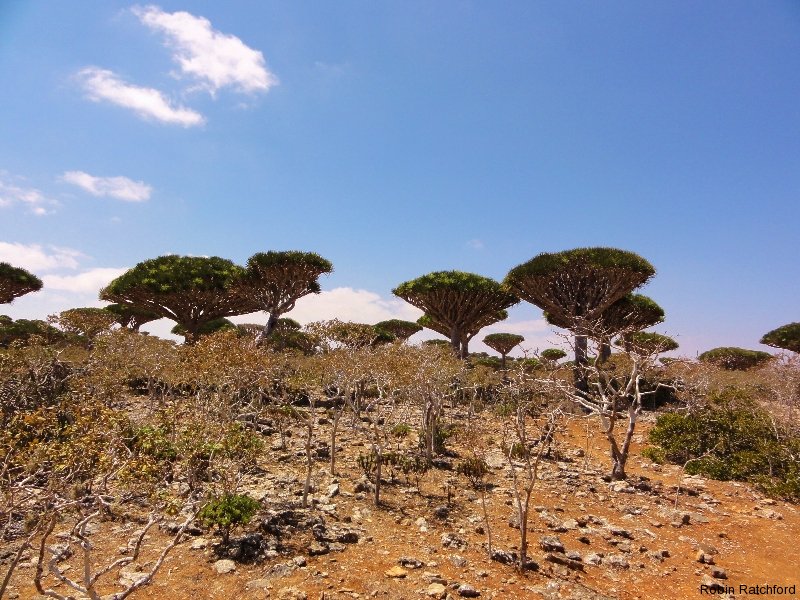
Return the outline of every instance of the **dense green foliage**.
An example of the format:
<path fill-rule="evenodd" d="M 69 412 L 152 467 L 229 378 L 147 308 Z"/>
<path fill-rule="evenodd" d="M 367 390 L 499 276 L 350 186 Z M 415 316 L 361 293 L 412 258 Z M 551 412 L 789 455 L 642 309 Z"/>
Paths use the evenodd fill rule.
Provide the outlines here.
<path fill-rule="evenodd" d="M 625 338 L 627 344 L 629 344 L 632 350 L 642 354 L 650 355 L 674 350 L 679 347 L 678 343 L 672 338 L 658 333 L 637 331 L 629 335 Z"/>
<path fill-rule="evenodd" d="M 237 326 L 229 320 L 224 318 L 221 318 L 206 322 L 198 328 L 197 335 L 200 336 L 206 335 L 223 330 L 233 330 L 237 329 Z M 171 329 L 172 334 L 177 335 L 186 336 L 186 330 L 182 325 L 178 324 Z"/>
<path fill-rule="evenodd" d="M 260 507 L 260 503 L 249 496 L 238 494 L 230 494 L 219 498 L 211 500 L 203 507 L 198 515 L 198 520 L 206 526 L 215 526 L 220 530 L 224 543 L 228 542 L 230 530 L 236 526 L 248 524 Z"/>
<path fill-rule="evenodd" d="M 729 389 L 713 395 L 707 404 L 686 414 L 668 413 L 660 416 L 650 434 L 650 440 L 656 447 L 647 452 L 648 457 L 686 465 L 686 473 L 701 474 L 717 479 L 749 481 L 757 484 L 768 492 L 796 500 L 800 499 L 800 436 L 775 425 L 772 418 L 742 389 Z"/>
<path fill-rule="evenodd" d="M 137 332 L 142 325 L 160 318 L 160 315 L 152 311 L 129 304 L 114 303 L 104 307 L 105 310 L 115 315 L 116 321 L 123 327 L 127 327 Z"/>
<path fill-rule="evenodd" d="M 43 284 L 41 280 L 31 273 L 24 269 L 13 266 L 5 262 L 0 262 L 0 304 L 8 303 L 18 297 L 28 293 L 40 290 Z"/>
<path fill-rule="evenodd" d="M 759 366 L 772 359 L 772 355 L 766 352 L 744 349 L 736 347 L 719 347 L 707 351 L 699 355 L 698 359 L 702 362 L 706 362 L 727 370 L 747 370 Z"/>
<path fill-rule="evenodd" d="M 133 306 L 173 320 L 186 331 L 187 339 L 190 343 L 196 341 L 200 327 L 219 318 L 256 311 L 258 307 L 249 300 L 236 293 L 244 275 L 244 270 L 227 259 L 216 257 L 199 257 L 169 255 L 141 262 L 111 282 L 101 293 L 100 299 Z"/>
<path fill-rule="evenodd" d="M 389 333 L 397 339 L 404 341 L 416 333 L 422 330 L 423 326 L 417 323 L 398 319 L 390 319 L 375 324 L 375 328 Z"/>
<path fill-rule="evenodd" d="M 12 319 L 6 315 L 0 315 L 0 347 L 5 348 L 9 347 L 14 342 L 24 343 L 32 336 L 39 336 L 50 341 L 54 341 L 62 337 L 62 333 L 43 320 Z"/>
<path fill-rule="evenodd" d="M 777 328 L 767 333 L 761 339 L 759 343 L 794 352 L 800 353 L 800 323 L 791 323 Z"/>
<path fill-rule="evenodd" d="M 655 274 L 655 270 L 651 264 L 640 256 L 634 253 L 613 248 L 600 247 L 580 248 L 554 253 L 541 253 L 529 261 L 518 266 L 511 270 L 509 277 L 511 281 L 516 281 L 527 277 L 546 276 L 569 270 L 579 265 L 586 265 L 599 270 L 620 270 L 639 273 L 647 280 Z"/>
<path fill-rule="evenodd" d="M 419 324 L 432 329 L 448 337 L 456 353 L 462 358 L 467 357 L 469 340 L 483 327 L 497 321 L 499 315 L 504 314 L 506 309 L 519 302 L 518 298 L 492 279 L 471 273 L 456 271 L 442 271 L 431 273 L 399 285 L 393 290 L 394 294 L 424 311 L 426 322 L 418 320 Z"/>
<path fill-rule="evenodd" d="M 567 354 L 564 350 L 557 348 L 550 348 L 543 350 L 540 354 L 541 358 L 547 361 L 557 362 L 559 360 L 567 356 Z"/>

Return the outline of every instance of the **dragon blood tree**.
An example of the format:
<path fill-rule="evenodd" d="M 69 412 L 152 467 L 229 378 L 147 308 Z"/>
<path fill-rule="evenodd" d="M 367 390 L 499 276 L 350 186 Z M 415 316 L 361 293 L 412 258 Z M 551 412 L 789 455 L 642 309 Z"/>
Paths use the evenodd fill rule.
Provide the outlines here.
<path fill-rule="evenodd" d="M 500 321 L 505 320 L 508 316 L 507 310 L 501 310 L 491 314 L 487 314 L 472 324 L 469 329 L 462 331 L 459 344 L 459 356 L 466 358 L 469 354 L 469 343 L 482 328 Z M 440 322 L 429 315 L 425 314 L 416 321 L 419 325 L 441 334 L 449 338 L 451 334 L 450 327 L 446 324 Z"/>
<path fill-rule="evenodd" d="M 494 333 L 484 337 L 483 341 L 485 344 L 501 354 L 501 369 L 506 370 L 506 356 L 518 345 L 524 341 L 524 337 L 518 334 L 506 333 Z"/>
<path fill-rule="evenodd" d="M 501 284 L 489 278 L 475 274 L 458 271 L 442 271 L 431 273 L 410 281 L 402 283 L 393 290 L 394 294 L 422 310 L 439 326 L 446 331 L 454 351 L 461 359 L 466 358 L 467 349 L 462 343 L 469 332 L 478 332 L 480 322 L 485 326 L 487 318 L 492 319 L 500 312 L 519 302 L 518 298 L 512 293 L 504 289 Z"/>
<path fill-rule="evenodd" d="M 110 283 L 99 295 L 102 300 L 134 306 L 174 321 L 185 331 L 186 341 L 190 345 L 197 341 L 201 331 L 208 323 L 225 317 L 253 312 L 259 308 L 236 293 L 245 271 L 229 260 L 218 257 L 200 257 L 169 255 L 141 262 Z"/>
<path fill-rule="evenodd" d="M 316 253 L 296 251 L 269 251 L 255 254 L 248 259 L 245 273 L 240 290 L 241 295 L 269 315 L 258 342 L 259 344 L 272 333 L 279 318 L 293 309 L 297 300 L 307 295 L 320 293 L 319 276 L 333 272 L 333 264 Z"/>
<path fill-rule="evenodd" d="M 392 319 L 379 322 L 374 325 L 376 329 L 384 331 L 390 334 L 397 340 L 404 342 L 410 337 L 423 329 L 423 326 L 417 323 L 398 319 Z"/>
<path fill-rule="evenodd" d="M 767 333 L 761 338 L 760 343 L 766 345 L 785 350 L 788 350 L 796 353 L 800 353 L 800 323 L 790 323 L 777 328 Z"/>
<path fill-rule="evenodd" d="M 10 303 L 16 298 L 26 294 L 40 290 L 43 284 L 40 279 L 26 270 L 21 268 L 15 267 L 5 262 L 0 262 L 0 304 Z"/>
<path fill-rule="evenodd" d="M 614 303 L 648 281 L 655 273 L 655 269 L 647 260 L 632 252 L 611 248 L 580 248 L 554 253 L 543 253 L 512 269 L 503 281 L 510 291 L 527 301 L 540 307 L 548 314 L 551 321 L 572 331 L 575 337 L 576 389 L 585 394 L 589 392 L 584 370 L 587 363 L 587 341 L 589 336 L 596 331 L 604 312 Z"/>

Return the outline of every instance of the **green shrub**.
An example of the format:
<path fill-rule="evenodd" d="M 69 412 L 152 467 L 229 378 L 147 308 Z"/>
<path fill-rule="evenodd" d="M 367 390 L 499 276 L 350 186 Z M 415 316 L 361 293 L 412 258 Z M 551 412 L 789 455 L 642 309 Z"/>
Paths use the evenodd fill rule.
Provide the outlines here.
<path fill-rule="evenodd" d="M 220 498 L 212 499 L 203 507 L 198 515 L 198 521 L 206 526 L 216 526 L 220 532 L 224 544 L 228 543 L 231 529 L 239 525 L 247 525 L 260 508 L 260 503 L 248 495 L 228 494 Z"/>
<path fill-rule="evenodd" d="M 641 451 L 641 455 L 654 463 L 659 464 L 663 464 L 665 461 L 665 452 L 663 448 L 652 446 L 650 446 L 645 448 Z"/>
<path fill-rule="evenodd" d="M 408 436 L 412 430 L 412 428 L 409 424 L 405 423 L 398 423 L 392 428 L 391 433 L 396 437 L 400 438 Z"/>
<path fill-rule="evenodd" d="M 748 481 L 754 483 L 768 493 L 795 500 L 800 499 L 800 460 L 800 437 L 775 425 L 769 415 L 741 388 L 729 388 L 711 396 L 706 405 L 687 414 L 669 413 L 660 416 L 650 434 L 650 440 L 656 447 L 647 449 L 642 453 L 655 462 L 660 457 L 671 463 L 685 465 L 687 473 L 704 475 L 715 479 Z"/>

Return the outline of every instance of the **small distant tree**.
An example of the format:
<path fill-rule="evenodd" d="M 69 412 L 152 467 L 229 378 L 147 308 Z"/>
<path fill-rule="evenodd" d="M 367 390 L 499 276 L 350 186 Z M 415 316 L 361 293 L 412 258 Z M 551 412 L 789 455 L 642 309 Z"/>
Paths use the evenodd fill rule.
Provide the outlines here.
<path fill-rule="evenodd" d="M 26 294 L 40 290 L 43 285 L 42 281 L 37 277 L 26 270 L 21 268 L 15 267 L 5 262 L 0 262 L 0 304 L 10 303 L 16 298 Z"/>
<path fill-rule="evenodd" d="M 269 315 L 261 336 L 258 341 L 260 343 L 271 334 L 279 318 L 294 308 L 296 301 L 307 295 L 320 293 L 319 276 L 333 272 L 333 264 L 316 253 L 296 251 L 271 251 L 255 254 L 249 258 L 246 267 L 246 273 L 239 292 Z"/>
<path fill-rule="evenodd" d="M 140 309 L 147 310 L 174 321 L 185 330 L 187 343 L 194 344 L 200 335 L 200 329 L 208 323 L 220 318 L 257 311 L 259 307 L 236 293 L 244 273 L 243 269 L 230 261 L 219 257 L 202 257 L 167 255 L 141 262 L 113 281 L 101 291 L 100 298 L 106 301 L 132 305 Z"/>
<path fill-rule="evenodd" d="M 494 333 L 486 336 L 483 340 L 485 344 L 501 354 L 501 369 L 506 370 L 506 356 L 518 345 L 524 341 L 524 337 L 518 334 L 504 333 Z"/>
<path fill-rule="evenodd" d="M 39 336 L 49 341 L 55 340 L 64 335 L 46 322 L 41 320 L 12 319 L 6 315 L 0 315 L 0 347 L 7 347 L 15 341 L 25 342 L 32 336 Z"/>
<path fill-rule="evenodd" d="M 760 343 L 766 345 L 793 352 L 800 353 L 800 323 L 795 322 L 777 328 L 767 333 L 761 338 Z"/>
<path fill-rule="evenodd" d="M 229 330 L 236 330 L 237 326 L 229 320 L 225 318 L 220 318 L 204 323 L 195 334 L 199 337 L 220 331 Z M 183 326 L 177 323 L 171 330 L 171 334 L 184 336 L 185 340 L 188 340 L 187 332 Z"/>
<path fill-rule="evenodd" d="M 545 363 L 548 368 L 556 368 L 558 361 L 567 356 L 567 354 L 564 350 L 557 348 L 549 348 L 544 350 L 540 353 L 540 357 Z"/>
<path fill-rule="evenodd" d="M 665 316 L 664 310 L 652 299 L 642 294 L 628 294 L 608 307 L 602 314 L 599 325 L 599 331 L 601 339 L 599 357 L 601 361 L 609 359 L 610 354 L 610 338 L 623 331 L 626 337 L 632 334 L 662 322 Z"/>
<path fill-rule="evenodd" d="M 648 281 L 655 273 L 654 267 L 642 257 L 632 252 L 611 248 L 596 247 L 592 248 L 581 248 L 555 253 L 543 253 L 512 269 L 506 277 L 504 283 L 511 291 L 523 299 L 542 308 L 558 326 L 565 326 L 575 335 L 575 379 L 576 389 L 585 394 L 589 392 L 585 368 L 588 363 L 587 344 L 590 333 L 597 330 L 597 323 L 601 322 L 603 314 L 611 305 Z"/>
<path fill-rule="evenodd" d="M 719 347 L 707 351 L 699 355 L 698 359 L 702 362 L 709 363 L 726 370 L 730 370 L 745 371 L 761 365 L 772 359 L 774 356 L 766 352 L 751 350 L 735 347 Z"/>
<path fill-rule="evenodd" d="M 142 325 L 160 319 L 160 315 L 152 311 L 129 304 L 114 303 L 103 308 L 115 316 L 116 322 L 122 327 L 128 328 L 137 332 Z"/>
<path fill-rule="evenodd" d="M 651 354 L 657 354 L 678 349 L 679 345 L 672 337 L 656 333 L 639 331 L 626 336 L 625 342 L 626 348 L 635 350 L 640 354 L 648 355 Z"/>
<path fill-rule="evenodd" d="M 477 332 L 477 324 L 518 303 L 519 299 L 511 292 L 506 290 L 496 281 L 479 275 L 457 271 L 441 271 L 431 273 L 401 284 L 393 290 L 394 294 L 422 310 L 435 322 L 447 329 L 447 335 L 456 354 L 461 358 L 466 358 L 467 350 L 461 343 L 468 332 Z"/>
<path fill-rule="evenodd" d="M 470 327 L 462 331 L 460 337 L 460 357 L 465 358 L 469 356 L 469 343 L 482 328 L 504 320 L 509 316 L 507 310 L 500 310 L 490 314 L 487 313 L 470 325 Z M 445 336 L 449 337 L 451 329 L 448 325 L 437 320 L 430 315 L 425 314 L 416 321 L 421 326 L 432 330 Z"/>
<path fill-rule="evenodd" d="M 397 319 L 393 319 L 391 320 L 386 320 L 375 324 L 374 328 L 390 333 L 395 339 L 405 342 L 409 337 L 422 330 L 423 326 L 413 322 Z"/>

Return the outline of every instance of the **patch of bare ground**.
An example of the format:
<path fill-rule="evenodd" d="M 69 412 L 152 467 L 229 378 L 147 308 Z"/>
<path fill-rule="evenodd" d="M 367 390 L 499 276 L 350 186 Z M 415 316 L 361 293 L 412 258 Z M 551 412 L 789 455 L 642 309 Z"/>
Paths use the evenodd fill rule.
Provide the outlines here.
<path fill-rule="evenodd" d="M 380 506 L 375 506 L 356 460 L 365 451 L 364 440 L 344 422 L 339 443 L 339 475 L 330 477 L 322 450 L 314 475 L 314 508 L 301 510 L 299 500 L 304 478 L 304 451 L 301 431 L 295 431 L 286 450 L 280 450 L 275 437 L 270 460 L 261 464 L 261 474 L 248 478 L 242 489 L 262 502 L 263 510 L 243 532 L 234 532 L 232 548 L 220 548 L 213 531 L 197 531 L 174 549 L 151 584 L 134 593 L 133 598 L 170 599 L 270 598 L 328 600 L 354 598 L 622 598 L 701 598 L 700 585 L 712 581 L 737 589 L 740 584 L 800 585 L 795 551 L 800 534 L 800 515 L 794 505 L 769 500 L 748 485 L 681 476 L 679 467 L 653 465 L 638 454 L 649 424 L 642 423 L 636 435 L 626 482 L 610 482 L 604 476 L 609 470 L 607 447 L 590 417 L 588 444 L 585 416 L 570 419 L 553 457 L 543 461 L 533 497 L 535 508 L 529 523 L 530 555 L 539 568 L 523 572 L 489 558 L 480 496 L 454 468 L 470 451 L 468 439 L 456 437 L 450 443 L 451 456 L 421 478 L 419 489 L 402 475 L 387 473 Z M 491 485 L 486 493 L 493 548 L 515 552 L 518 542 L 509 468 L 497 450 L 487 482 Z M 120 517 L 99 522 L 90 532 L 95 564 L 109 563 L 140 525 Z M 167 530 L 153 528 L 146 538 L 140 558 L 121 573 L 122 578 L 147 569 L 171 537 Z M 29 550 L 13 578 L 8 598 L 38 598 L 33 582 L 36 553 Z M 103 595 L 121 590 L 118 573 L 107 575 Z M 498 417 L 484 414 L 484 431 L 501 431 Z M 83 568 L 77 555 L 61 563 L 67 574 Z M 45 583 L 66 597 L 71 591 L 48 576 Z M 399 443 L 401 448 L 417 443 L 414 433 Z M 316 440 L 327 440 L 326 423 L 322 422 Z M 219 564 L 232 555 L 240 561 Z"/>

